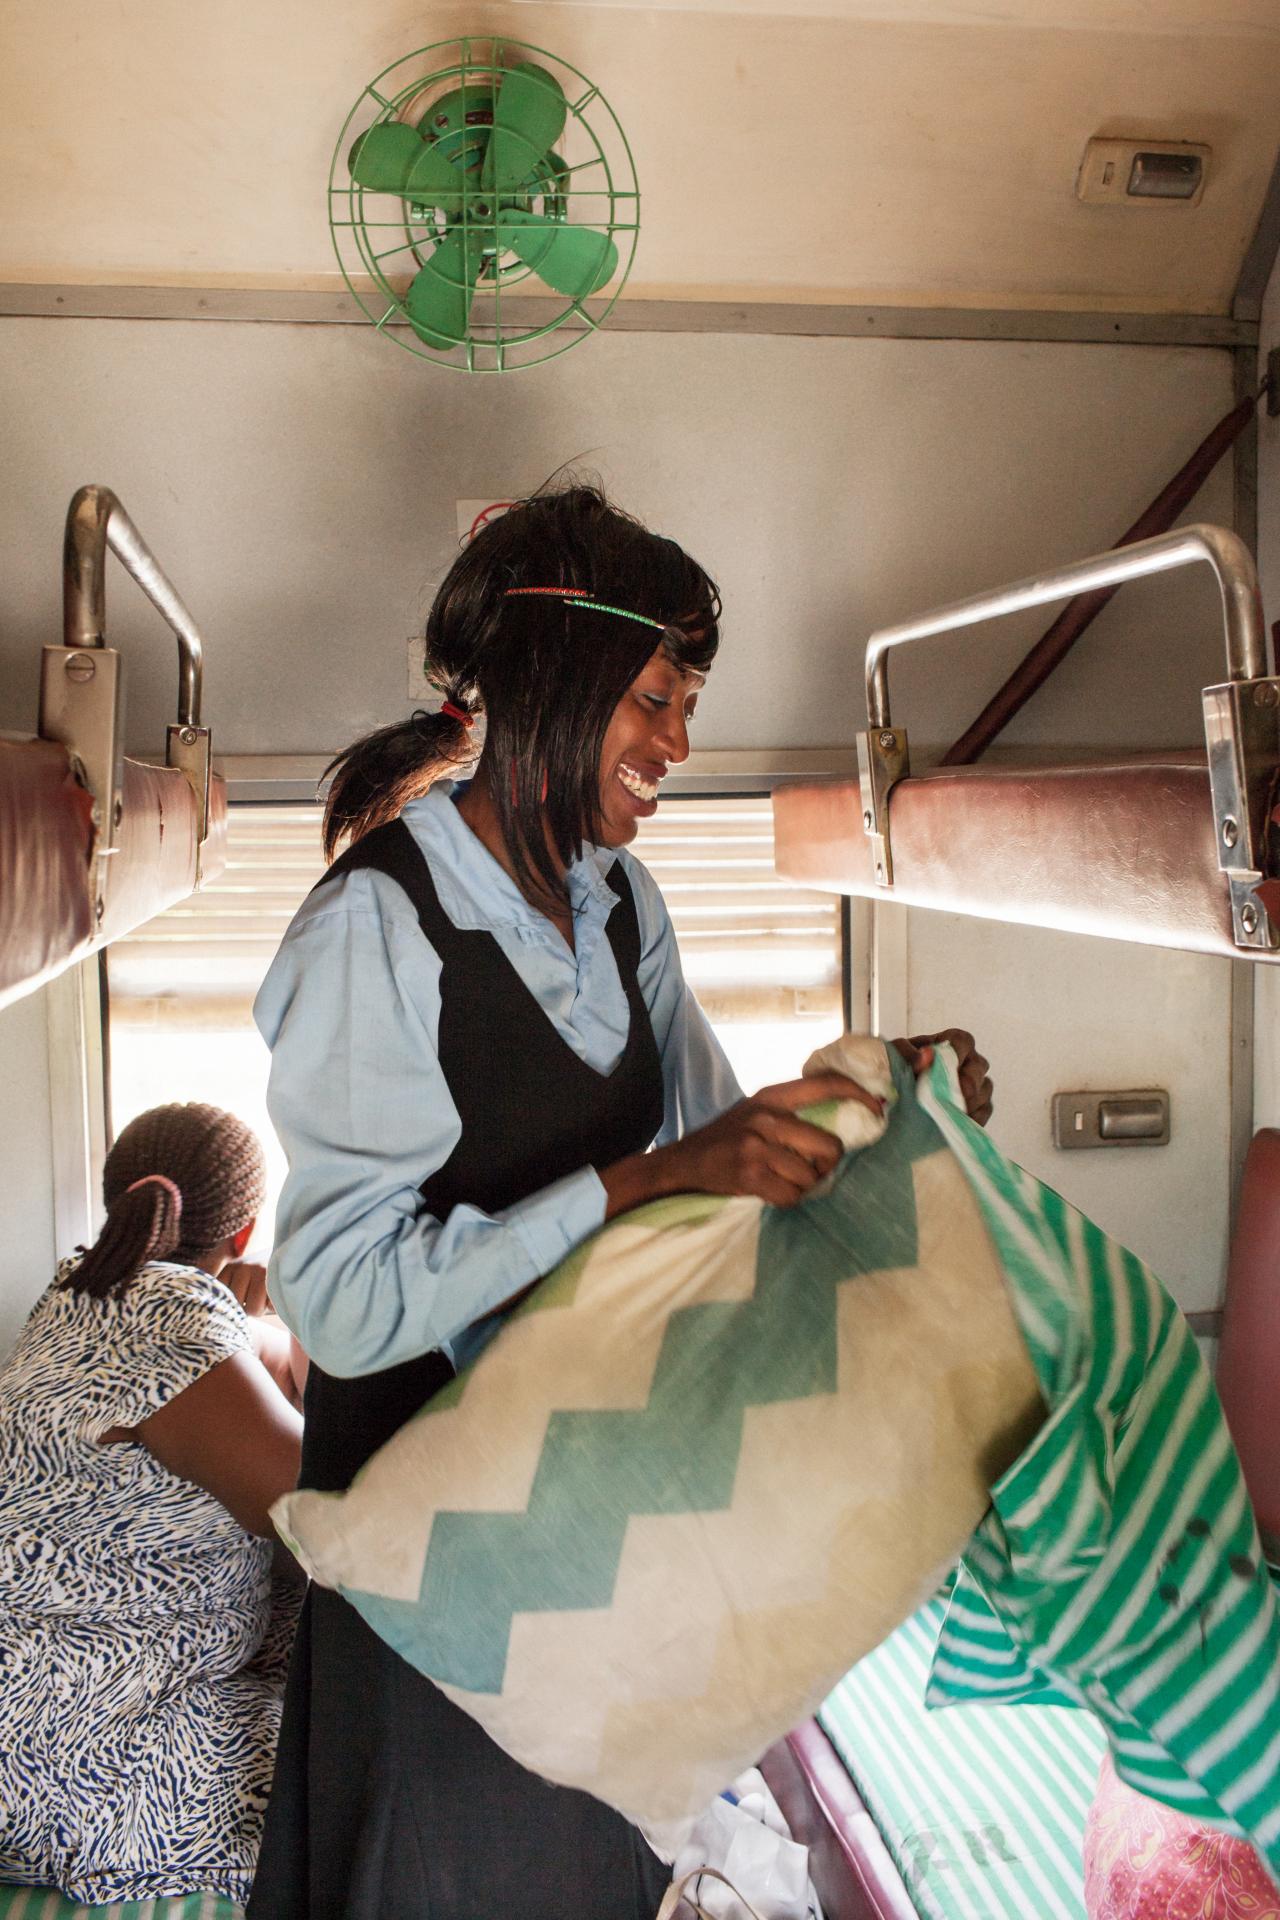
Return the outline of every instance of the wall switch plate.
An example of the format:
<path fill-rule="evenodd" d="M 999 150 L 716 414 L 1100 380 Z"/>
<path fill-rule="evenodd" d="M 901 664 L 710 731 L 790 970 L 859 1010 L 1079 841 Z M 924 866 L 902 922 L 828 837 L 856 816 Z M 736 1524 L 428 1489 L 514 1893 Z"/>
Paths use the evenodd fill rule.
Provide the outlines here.
<path fill-rule="evenodd" d="M 1052 1104 L 1053 1143 L 1060 1150 L 1110 1147 L 1155 1146 L 1167 1144 L 1170 1137 L 1170 1101 L 1168 1092 L 1159 1088 L 1116 1091 L 1073 1091 L 1054 1094 Z"/>
<path fill-rule="evenodd" d="M 1130 207 L 1147 205 L 1188 207 L 1198 205 L 1203 196 L 1211 150 L 1208 146 L 1177 141 L 1095 138 L 1088 141 L 1077 179 L 1076 194 L 1081 201 L 1092 204 L 1122 204 Z"/>

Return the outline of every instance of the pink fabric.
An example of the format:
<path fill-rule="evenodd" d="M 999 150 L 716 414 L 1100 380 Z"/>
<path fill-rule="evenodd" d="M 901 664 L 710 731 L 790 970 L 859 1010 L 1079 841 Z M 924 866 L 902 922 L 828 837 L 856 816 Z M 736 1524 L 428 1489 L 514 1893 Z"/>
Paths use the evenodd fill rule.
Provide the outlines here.
<path fill-rule="evenodd" d="M 1246 1161 L 1230 1255 L 1222 1333 L 1216 1376 L 1218 1390 L 1263 1535 L 1268 1541 L 1280 1538 L 1280 1449 L 1276 1444 L 1275 1404 L 1280 1385 L 1280 1293 L 1275 1282 L 1280 1259 L 1280 1130 L 1262 1129 L 1253 1138 Z"/>
<path fill-rule="evenodd" d="M 1280 1894 L 1255 1850 L 1243 1839 L 1193 1820 L 1129 1788 L 1117 1778 L 1109 1756 L 1103 1762 L 1097 1793 L 1087 1819 L 1084 1838 L 1085 1897 L 1088 1920 L 1280 1920 Z"/>

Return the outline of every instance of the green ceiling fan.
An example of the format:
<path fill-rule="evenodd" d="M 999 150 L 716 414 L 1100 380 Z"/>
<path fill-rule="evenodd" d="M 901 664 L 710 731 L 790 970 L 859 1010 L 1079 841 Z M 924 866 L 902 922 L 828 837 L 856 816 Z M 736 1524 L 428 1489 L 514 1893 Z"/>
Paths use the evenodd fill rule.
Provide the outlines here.
<path fill-rule="evenodd" d="M 639 197 L 626 136 L 598 89 L 562 60 L 518 42 L 462 39 L 425 48 L 396 63 L 366 87 L 343 128 L 329 178 L 330 224 L 339 261 L 351 291 L 378 327 L 421 356 L 467 371 L 511 371 L 563 352 L 599 325 L 616 300 L 629 271 L 637 237 Z"/>

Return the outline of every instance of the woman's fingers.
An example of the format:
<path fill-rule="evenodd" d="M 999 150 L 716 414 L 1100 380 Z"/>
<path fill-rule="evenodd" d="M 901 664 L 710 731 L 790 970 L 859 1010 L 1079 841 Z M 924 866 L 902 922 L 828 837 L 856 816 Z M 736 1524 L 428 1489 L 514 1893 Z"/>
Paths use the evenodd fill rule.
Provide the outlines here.
<path fill-rule="evenodd" d="M 806 1105 L 814 1105 L 829 1100 L 856 1100 L 878 1113 L 883 1112 L 884 1102 L 848 1076 L 832 1072 L 814 1075 L 788 1082 L 775 1084 L 761 1089 L 752 1103 L 780 1112 L 793 1112 Z"/>
<path fill-rule="evenodd" d="M 784 1151 L 810 1169 L 810 1177 L 820 1177 L 831 1171 L 837 1163 L 843 1151 L 842 1143 L 835 1135 L 792 1114 L 760 1108 L 756 1113 L 754 1120 L 755 1129 L 772 1149 Z"/>

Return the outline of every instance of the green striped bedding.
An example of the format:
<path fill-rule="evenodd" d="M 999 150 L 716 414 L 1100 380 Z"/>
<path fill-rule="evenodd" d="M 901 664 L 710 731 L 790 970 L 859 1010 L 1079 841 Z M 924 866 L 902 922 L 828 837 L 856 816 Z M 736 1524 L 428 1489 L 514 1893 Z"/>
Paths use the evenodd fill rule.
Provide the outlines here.
<path fill-rule="evenodd" d="M 208 1891 L 91 1907 L 76 1904 L 50 1889 L 0 1886 L 0 1920 L 242 1920 L 242 1909 L 222 1896 Z"/>
<path fill-rule="evenodd" d="M 930 1713 L 923 1704 L 926 1684 L 946 1605 L 941 1597 L 929 1604 L 854 1668 L 821 1708 L 819 1718 L 858 1787 L 924 1920 L 1084 1920 L 1082 1833 L 1106 1743 L 1102 1730 L 1091 1714 L 1067 1707 L 983 1708 Z"/>
<path fill-rule="evenodd" d="M 1276 1606 L 1240 1468 L 1213 1384 L 1182 1314 L 1149 1270 L 1055 1193 L 1003 1159 L 989 1139 L 958 1112 L 936 1068 L 920 1097 L 970 1180 L 1010 1283 L 1012 1301 L 1050 1412 L 1036 1439 L 992 1490 L 992 1508 L 968 1544 L 937 1648 L 928 1691 L 929 1705 L 1026 1701 L 1091 1707 L 1108 1729 L 1117 1773 L 1127 1783 L 1192 1817 L 1244 1832 L 1280 1869 L 1280 1636 Z"/>

